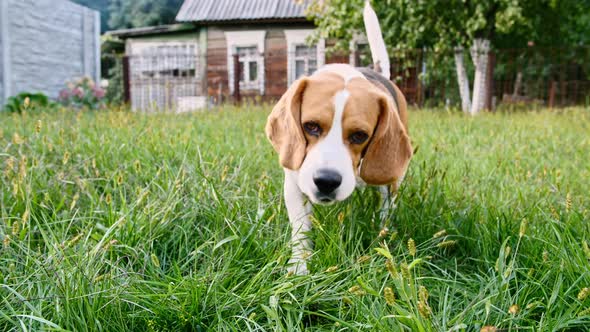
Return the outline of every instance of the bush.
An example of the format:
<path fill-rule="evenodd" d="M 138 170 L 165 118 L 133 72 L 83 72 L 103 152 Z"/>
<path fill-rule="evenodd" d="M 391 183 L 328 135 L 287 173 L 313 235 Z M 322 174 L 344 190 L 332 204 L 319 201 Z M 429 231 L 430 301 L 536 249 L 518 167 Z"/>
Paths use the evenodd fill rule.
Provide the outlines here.
<path fill-rule="evenodd" d="M 6 111 L 13 113 L 19 113 L 23 111 L 23 110 L 32 109 L 46 108 L 53 107 L 53 103 L 51 103 L 49 99 L 45 94 L 41 93 L 34 93 L 24 92 L 12 97 L 9 97 L 6 103 L 3 108 Z"/>
<path fill-rule="evenodd" d="M 115 58 L 113 66 L 108 70 L 109 82 L 108 86 L 106 90 L 106 97 L 109 103 L 118 105 L 124 103 L 124 97 L 123 90 L 124 92 L 123 72 L 122 57 L 113 57 Z"/>
<path fill-rule="evenodd" d="M 64 106 L 72 107 L 78 109 L 85 108 L 93 110 L 105 108 L 105 90 L 97 86 L 95 82 L 90 77 L 85 77 L 74 81 L 67 83 L 67 88 L 60 91 L 59 100 Z"/>

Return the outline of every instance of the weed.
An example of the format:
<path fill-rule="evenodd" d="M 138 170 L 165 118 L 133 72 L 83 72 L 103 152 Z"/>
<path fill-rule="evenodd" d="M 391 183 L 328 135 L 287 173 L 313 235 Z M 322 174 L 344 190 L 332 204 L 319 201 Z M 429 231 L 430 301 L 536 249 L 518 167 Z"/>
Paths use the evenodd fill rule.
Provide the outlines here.
<path fill-rule="evenodd" d="M 308 277 L 288 276 L 285 267 L 290 254 L 288 242 L 291 233 L 282 199 L 282 171 L 263 131 L 269 107 L 242 109 L 227 107 L 192 115 L 146 115 L 113 111 L 0 114 L 0 330 L 142 331 L 215 330 L 229 331 L 264 330 L 444 331 L 451 330 L 575 330 L 590 325 L 589 219 L 590 155 L 590 112 L 578 109 L 517 114 L 484 114 L 474 119 L 457 114 L 411 111 L 410 130 L 414 146 L 419 148 L 400 191 L 397 210 L 385 229 L 379 229 L 377 193 L 370 188 L 358 190 L 349 200 L 331 207 L 314 207 L 316 226 L 309 235 L 316 241 Z"/>

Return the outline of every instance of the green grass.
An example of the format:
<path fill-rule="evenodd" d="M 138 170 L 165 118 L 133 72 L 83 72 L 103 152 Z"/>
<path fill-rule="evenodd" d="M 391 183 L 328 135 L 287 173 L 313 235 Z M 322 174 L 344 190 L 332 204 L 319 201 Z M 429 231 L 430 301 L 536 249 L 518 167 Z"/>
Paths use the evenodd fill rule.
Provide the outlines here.
<path fill-rule="evenodd" d="M 582 108 L 519 114 L 487 114 L 473 118 L 440 112 L 411 111 L 411 135 L 417 151 L 401 191 L 398 209 L 388 224 L 392 231 L 381 237 L 376 216 L 377 192 L 369 187 L 336 206 L 315 208 L 315 228 L 310 235 L 316 243 L 308 277 L 286 276 L 290 229 L 282 199 L 282 170 L 262 131 L 269 108 L 239 109 L 227 108 L 206 114 L 145 116 L 123 112 L 32 114 L 0 116 L 0 330 L 139 331 L 397 331 L 480 331 L 485 325 L 513 331 L 584 330 L 590 320 L 590 278 L 590 198 L 590 111 Z"/>

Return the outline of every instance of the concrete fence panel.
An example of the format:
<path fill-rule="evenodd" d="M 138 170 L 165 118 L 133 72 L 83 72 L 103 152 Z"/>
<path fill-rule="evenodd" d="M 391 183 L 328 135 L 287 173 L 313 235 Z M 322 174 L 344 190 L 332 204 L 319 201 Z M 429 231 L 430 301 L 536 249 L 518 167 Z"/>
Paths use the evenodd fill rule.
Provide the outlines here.
<path fill-rule="evenodd" d="M 7 97 L 23 92 L 43 92 L 52 98 L 56 98 L 66 81 L 83 76 L 89 76 L 98 82 L 100 78 L 100 13 L 66 0 L 0 0 L 0 104 L 3 104 Z"/>

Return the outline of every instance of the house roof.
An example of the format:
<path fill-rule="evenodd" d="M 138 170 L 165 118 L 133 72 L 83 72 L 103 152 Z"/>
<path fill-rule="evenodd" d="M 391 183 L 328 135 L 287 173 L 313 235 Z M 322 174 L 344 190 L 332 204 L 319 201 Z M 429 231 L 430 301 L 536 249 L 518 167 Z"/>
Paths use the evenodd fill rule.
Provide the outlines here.
<path fill-rule="evenodd" d="M 193 30 L 196 28 L 190 24 L 173 24 L 171 25 L 165 25 L 144 27 L 127 29 L 123 29 L 107 31 L 105 35 L 109 35 L 121 38 L 125 38 L 150 35 L 171 33 L 187 31 Z"/>
<path fill-rule="evenodd" d="M 237 21 L 241 22 L 246 21 L 306 21 L 305 9 L 310 5 L 311 0 L 185 0 L 176 18 L 177 22 L 192 22 L 201 23 L 224 22 L 228 23 Z"/>

